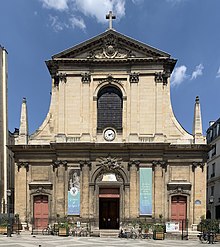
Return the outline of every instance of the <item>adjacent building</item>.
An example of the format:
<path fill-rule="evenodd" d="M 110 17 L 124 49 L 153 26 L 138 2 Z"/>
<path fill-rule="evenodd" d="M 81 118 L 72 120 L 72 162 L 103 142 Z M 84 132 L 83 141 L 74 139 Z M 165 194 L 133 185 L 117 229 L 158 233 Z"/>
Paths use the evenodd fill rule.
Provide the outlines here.
<path fill-rule="evenodd" d="M 207 143 L 211 145 L 211 149 L 208 154 L 207 171 L 207 218 L 216 219 L 220 219 L 220 119 L 219 119 L 215 122 L 210 122 L 210 126 L 207 131 Z"/>
<path fill-rule="evenodd" d="M 5 48 L 0 46 L 0 213 L 6 213 L 9 207 L 11 212 L 13 212 L 14 182 L 14 171 L 13 154 L 9 150 L 7 146 L 14 144 L 14 138 L 13 134 L 8 131 L 8 120 L 7 95 L 8 77 L 7 52 Z"/>
<path fill-rule="evenodd" d="M 198 224 L 201 216 L 206 214 L 206 157 L 207 147 L 205 138 L 202 134 L 201 116 L 199 98 L 196 97 L 193 134 L 187 133 L 179 123 L 173 113 L 170 98 L 170 76 L 177 61 L 167 53 L 119 33 L 110 25 L 109 29 L 95 37 L 52 56 L 46 63 L 51 76 L 52 85 L 51 104 L 46 118 L 43 123 L 35 133 L 29 135 L 28 130 L 27 105 L 26 98 L 22 101 L 21 123 L 16 145 L 11 145 L 15 158 L 15 212 L 19 214 L 23 225 L 28 224 L 36 228 L 42 228 L 66 215 L 73 222 L 77 221 L 90 223 L 92 230 L 113 229 L 119 229 L 120 224 L 126 224 L 135 220 L 159 218 L 176 221 L 184 221 L 189 220 L 189 226 Z"/>

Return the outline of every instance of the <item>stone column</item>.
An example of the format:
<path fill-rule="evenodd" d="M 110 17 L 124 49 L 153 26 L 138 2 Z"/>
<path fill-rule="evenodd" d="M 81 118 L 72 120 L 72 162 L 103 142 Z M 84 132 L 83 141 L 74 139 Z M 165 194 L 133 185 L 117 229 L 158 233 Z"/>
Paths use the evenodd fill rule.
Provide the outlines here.
<path fill-rule="evenodd" d="M 130 218 L 137 218 L 139 214 L 138 211 L 137 202 L 138 196 L 138 192 L 137 183 L 138 185 L 137 179 L 138 181 L 137 175 L 137 171 L 139 167 L 140 162 L 138 161 L 132 161 L 127 165 L 129 165 L 130 175 L 130 196 L 129 200 L 130 204 Z"/>
<path fill-rule="evenodd" d="M 89 180 L 90 171 L 91 163 L 88 161 L 80 161 L 81 171 L 81 181 L 80 188 L 81 186 L 81 191 L 80 216 L 83 218 L 88 218 L 89 216 Z"/>

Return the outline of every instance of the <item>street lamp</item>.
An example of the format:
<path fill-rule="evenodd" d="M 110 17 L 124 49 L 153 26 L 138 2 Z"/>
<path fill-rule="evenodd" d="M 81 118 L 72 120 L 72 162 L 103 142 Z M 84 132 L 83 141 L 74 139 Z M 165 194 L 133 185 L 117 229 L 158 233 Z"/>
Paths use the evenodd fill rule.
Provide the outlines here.
<path fill-rule="evenodd" d="M 7 209 L 8 217 L 7 232 L 7 237 L 11 237 L 11 228 L 10 213 L 10 203 L 11 191 L 9 188 L 7 191 Z"/>

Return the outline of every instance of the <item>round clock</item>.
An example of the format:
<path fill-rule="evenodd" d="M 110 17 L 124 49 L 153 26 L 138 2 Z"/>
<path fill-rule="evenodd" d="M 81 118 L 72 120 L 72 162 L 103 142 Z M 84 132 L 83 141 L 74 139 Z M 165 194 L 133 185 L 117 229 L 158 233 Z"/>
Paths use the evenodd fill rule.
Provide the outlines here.
<path fill-rule="evenodd" d="M 114 140 L 116 135 L 114 130 L 112 129 L 106 129 L 104 132 L 104 136 L 105 140 L 110 141 Z"/>

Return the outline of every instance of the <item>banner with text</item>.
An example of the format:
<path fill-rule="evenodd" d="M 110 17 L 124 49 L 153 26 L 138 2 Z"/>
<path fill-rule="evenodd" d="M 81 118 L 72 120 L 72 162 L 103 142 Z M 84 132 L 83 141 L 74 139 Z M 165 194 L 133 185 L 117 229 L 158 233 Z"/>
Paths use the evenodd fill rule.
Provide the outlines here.
<path fill-rule="evenodd" d="M 79 215 L 80 213 L 80 170 L 78 169 L 70 169 L 69 172 L 68 189 L 68 215 Z"/>
<path fill-rule="evenodd" d="M 140 215 L 151 215 L 152 213 L 152 168 L 140 168 Z"/>

